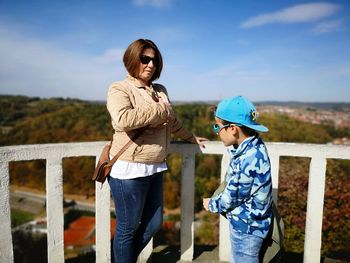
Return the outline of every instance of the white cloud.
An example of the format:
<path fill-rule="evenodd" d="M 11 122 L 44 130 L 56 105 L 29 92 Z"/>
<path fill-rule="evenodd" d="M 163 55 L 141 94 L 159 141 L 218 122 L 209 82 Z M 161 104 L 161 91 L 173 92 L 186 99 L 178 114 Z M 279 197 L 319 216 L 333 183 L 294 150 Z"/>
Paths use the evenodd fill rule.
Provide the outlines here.
<path fill-rule="evenodd" d="M 241 46 L 247 46 L 251 44 L 251 42 L 249 40 L 245 39 L 238 39 L 234 42 L 237 44 Z"/>
<path fill-rule="evenodd" d="M 117 49 L 110 49 L 106 50 L 104 54 L 96 58 L 96 60 L 98 63 L 105 64 L 112 63 L 116 63 L 116 61 L 121 61 L 125 50 L 123 49 L 115 48 Z"/>
<path fill-rule="evenodd" d="M 338 77 L 344 77 L 349 78 L 350 76 L 350 64 L 346 64 L 342 65 L 329 65 L 323 68 L 320 74 L 337 78 Z"/>
<path fill-rule="evenodd" d="M 316 21 L 324 18 L 330 16 L 336 12 L 339 7 L 338 5 L 327 3 L 311 3 L 309 4 L 304 4 L 298 5 L 280 10 L 275 12 L 263 14 L 253 17 L 249 18 L 245 21 L 239 25 L 243 28 L 250 28 L 260 26 L 267 24 L 276 23 L 296 23 Z"/>
<path fill-rule="evenodd" d="M 323 33 L 325 33 L 337 31 L 341 29 L 343 24 L 341 20 L 332 20 L 328 21 L 324 21 L 318 24 L 314 27 L 313 32 L 318 34 Z"/>
<path fill-rule="evenodd" d="M 132 0 L 133 4 L 137 6 L 151 6 L 156 8 L 160 8 L 169 7 L 171 3 L 172 0 Z"/>

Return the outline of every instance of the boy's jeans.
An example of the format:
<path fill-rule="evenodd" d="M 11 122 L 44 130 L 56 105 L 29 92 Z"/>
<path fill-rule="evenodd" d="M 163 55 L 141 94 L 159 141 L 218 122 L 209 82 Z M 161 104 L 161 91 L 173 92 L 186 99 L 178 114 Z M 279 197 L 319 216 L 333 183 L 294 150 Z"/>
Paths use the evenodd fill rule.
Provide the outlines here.
<path fill-rule="evenodd" d="M 122 263 L 132 263 L 136 262 L 138 256 L 142 250 L 161 226 L 163 218 L 163 203 L 162 199 L 163 191 L 163 178 L 162 173 L 157 173 L 151 176 L 124 180 L 109 177 L 109 183 L 115 204 L 117 224 L 116 226 L 113 244 L 113 249 L 115 262 Z"/>
<path fill-rule="evenodd" d="M 230 263 L 259 263 L 259 254 L 263 240 L 263 239 L 257 236 L 249 234 L 239 232 L 233 229 L 230 223 L 230 230 L 231 252 L 231 258 Z"/>

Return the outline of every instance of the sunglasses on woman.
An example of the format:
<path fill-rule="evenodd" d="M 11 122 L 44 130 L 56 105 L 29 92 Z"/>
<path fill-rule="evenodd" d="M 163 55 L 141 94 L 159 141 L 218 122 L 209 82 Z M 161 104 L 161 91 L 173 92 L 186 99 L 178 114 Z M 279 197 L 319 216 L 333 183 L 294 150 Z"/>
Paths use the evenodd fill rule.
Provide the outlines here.
<path fill-rule="evenodd" d="M 154 57 L 150 57 L 146 55 L 140 55 L 140 59 L 141 63 L 146 65 L 149 64 L 150 61 L 152 61 L 155 66 L 157 63 L 157 59 Z"/>

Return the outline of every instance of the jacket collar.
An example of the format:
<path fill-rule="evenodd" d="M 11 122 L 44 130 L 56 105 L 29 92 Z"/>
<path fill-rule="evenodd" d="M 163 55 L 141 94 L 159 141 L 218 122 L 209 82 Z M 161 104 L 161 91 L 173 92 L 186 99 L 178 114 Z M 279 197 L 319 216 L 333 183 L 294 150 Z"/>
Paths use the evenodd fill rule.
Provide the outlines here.
<path fill-rule="evenodd" d="M 230 154 L 235 158 L 241 155 L 247 151 L 247 149 L 253 147 L 257 145 L 259 140 L 260 139 L 258 135 L 255 135 L 247 138 L 236 148 L 232 146 L 229 150 Z"/>
<path fill-rule="evenodd" d="M 127 76 L 127 80 L 135 86 L 135 87 L 145 89 L 145 87 L 141 82 L 140 80 L 134 77 L 132 77 L 129 73 Z M 152 87 L 152 84 L 149 86 Z"/>

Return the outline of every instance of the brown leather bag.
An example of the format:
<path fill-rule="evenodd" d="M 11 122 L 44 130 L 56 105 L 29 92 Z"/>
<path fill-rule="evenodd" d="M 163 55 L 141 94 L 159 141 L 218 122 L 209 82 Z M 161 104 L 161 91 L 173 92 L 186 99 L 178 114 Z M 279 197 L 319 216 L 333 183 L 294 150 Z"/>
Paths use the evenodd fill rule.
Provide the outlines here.
<path fill-rule="evenodd" d="M 113 165 L 117 160 L 126 150 L 133 142 L 135 140 L 142 134 L 147 127 L 146 127 L 137 131 L 135 134 L 121 150 L 114 156 L 112 160 L 110 160 L 109 154 L 112 143 L 112 142 L 105 145 L 103 149 L 98 162 L 95 168 L 95 170 L 92 177 L 92 181 L 96 181 L 101 183 L 103 184 L 109 175 Z"/>

